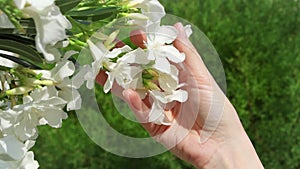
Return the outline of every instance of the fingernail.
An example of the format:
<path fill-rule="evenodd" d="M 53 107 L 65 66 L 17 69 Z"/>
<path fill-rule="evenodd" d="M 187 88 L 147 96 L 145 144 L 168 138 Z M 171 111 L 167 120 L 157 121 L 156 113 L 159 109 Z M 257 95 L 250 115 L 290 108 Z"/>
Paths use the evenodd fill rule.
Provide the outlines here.
<path fill-rule="evenodd" d="M 130 100 L 129 99 L 129 94 L 127 90 L 123 90 L 122 94 L 126 101 Z"/>

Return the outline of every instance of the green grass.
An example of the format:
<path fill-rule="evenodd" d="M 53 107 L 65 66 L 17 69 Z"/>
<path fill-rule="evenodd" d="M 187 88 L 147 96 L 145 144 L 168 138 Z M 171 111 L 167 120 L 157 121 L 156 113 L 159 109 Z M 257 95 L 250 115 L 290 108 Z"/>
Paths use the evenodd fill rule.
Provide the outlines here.
<path fill-rule="evenodd" d="M 266 169 L 300 169 L 300 163 L 300 69 L 300 0 L 294 0 L 214 0 L 197 0 L 183 1 L 175 0 L 171 1 L 163 0 L 162 2 L 166 7 L 167 12 L 181 17 L 189 21 L 201 29 L 209 38 L 217 50 L 224 65 L 227 79 L 227 94 L 239 113 L 241 120 L 255 147 Z M 71 114 L 70 118 L 65 121 L 61 129 L 50 129 L 46 127 L 40 127 L 40 135 L 35 147 L 36 157 L 43 169 L 58 168 L 75 169 L 92 168 L 110 169 L 121 168 L 142 168 L 179 169 L 192 168 L 169 153 L 145 159 L 133 159 L 116 156 L 105 151 L 91 141 L 83 131 L 75 116 Z M 142 137 L 147 136 L 139 125 L 126 120 L 111 108 L 112 103 L 108 101 L 103 102 L 107 96 L 99 95 L 99 101 L 106 111 L 105 117 L 117 131 L 130 135 Z"/>

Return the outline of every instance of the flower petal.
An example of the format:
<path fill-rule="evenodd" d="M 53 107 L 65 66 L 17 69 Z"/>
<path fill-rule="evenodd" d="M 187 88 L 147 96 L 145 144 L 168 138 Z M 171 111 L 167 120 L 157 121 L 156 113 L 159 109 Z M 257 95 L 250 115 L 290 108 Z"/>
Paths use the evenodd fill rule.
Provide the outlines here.
<path fill-rule="evenodd" d="M 149 63 L 150 61 L 147 57 L 147 52 L 146 52 L 142 49 L 141 48 L 137 48 L 137 49 L 133 51 L 126 54 L 119 59 L 127 63 L 145 64 L 144 65 Z"/>
<path fill-rule="evenodd" d="M 29 151 L 29 153 L 28 151 L 22 160 L 16 168 L 29 169 L 38 169 L 39 167 L 39 165 L 37 161 L 35 160 L 34 159 L 34 155 L 32 151 Z"/>
<path fill-rule="evenodd" d="M 92 54 L 94 61 L 98 60 L 102 60 L 103 56 L 104 58 L 104 53 L 107 51 L 104 51 L 97 47 L 92 41 L 88 40 L 87 41 L 87 42 L 89 46 L 89 48 Z"/>
<path fill-rule="evenodd" d="M 56 66 L 52 71 L 51 69 L 52 75 L 52 77 L 58 82 L 64 81 L 63 80 L 63 79 L 72 75 L 75 71 L 75 66 L 73 62 L 69 61 L 65 62 L 62 62 L 56 65 Z"/>
<path fill-rule="evenodd" d="M 158 79 L 159 83 L 159 87 L 160 86 L 163 91 L 164 89 L 164 91 L 169 93 L 177 89 L 178 87 L 179 80 L 178 78 L 178 74 L 174 76 L 175 75 L 165 74 L 160 74 Z M 171 72 L 172 74 L 172 70 L 171 68 Z"/>
<path fill-rule="evenodd" d="M 105 84 L 103 88 L 104 92 L 107 93 L 109 92 L 113 85 L 114 79 L 114 74 L 110 73 L 106 73 L 108 74 L 108 77 Z"/>
<path fill-rule="evenodd" d="M 157 31 L 155 34 L 156 35 L 155 37 L 155 41 L 160 43 L 161 44 L 165 44 L 165 43 L 169 44 L 173 42 L 176 38 L 178 34 L 178 31 L 172 26 L 161 26 Z"/>
<path fill-rule="evenodd" d="M 180 53 L 173 45 L 166 45 L 161 47 L 159 53 L 160 51 L 160 54 L 166 57 L 171 61 L 175 63 L 179 63 L 184 61 L 185 59 L 185 55 L 184 53 Z"/>
<path fill-rule="evenodd" d="M 154 122 L 159 120 L 157 119 L 164 119 L 164 111 L 160 104 L 159 105 L 159 101 L 158 103 L 157 101 L 153 103 L 151 109 L 149 113 L 149 122 Z"/>
<path fill-rule="evenodd" d="M 171 69 L 170 67 L 171 67 L 170 63 L 169 62 L 166 58 L 162 57 L 157 57 L 155 61 L 155 65 L 154 63 L 153 68 L 154 68 L 164 73 L 168 73 L 166 74 L 170 73 Z"/>
<path fill-rule="evenodd" d="M 186 25 L 184 28 L 185 32 L 188 38 L 189 37 L 190 37 L 193 32 L 191 26 L 192 25 Z"/>
<path fill-rule="evenodd" d="M 172 95 L 167 95 L 166 98 L 169 102 L 174 101 L 182 102 L 182 103 L 186 101 L 188 99 L 188 95 L 187 91 L 183 90 L 179 89 L 181 90 L 178 90 L 174 91 Z"/>
<path fill-rule="evenodd" d="M 43 110 L 43 117 L 47 122 L 48 125 L 54 128 L 58 128 L 61 127 L 62 123 L 62 120 L 67 118 L 68 116 L 64 111 L 59 109 L 53 108 L 47 108 Z"/>
<path fill-rule="evenodd" d="M 12 136 L 7 136 L 5 137 L 0 139 L 0 154 L 3 155 L 3 154 L 7 155 L 11 158 L 15 160 L 20 160 L 24 155 L 26 151 L 26 148 L 24 144 L 16 138 Z"/>

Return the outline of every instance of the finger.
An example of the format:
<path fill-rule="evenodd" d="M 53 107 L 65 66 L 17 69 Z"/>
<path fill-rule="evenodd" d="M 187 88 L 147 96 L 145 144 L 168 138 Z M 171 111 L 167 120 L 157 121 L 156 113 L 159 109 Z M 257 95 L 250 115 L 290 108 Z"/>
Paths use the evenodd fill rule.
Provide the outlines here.
<path fill-rule="evenodd" d="M 126 45 L 125 43 L 117 39 L 115 41 L 116 45 L 115 43 L 115 48 L 121 48 Z"/>
<path fill-rule="evenodd" d="M 147 40 L 146 33 L 140 30 L 135 30 L 131 32 L 130 35 L 130 40 L 137 46 L 141 48 L 146 48 L 145 44 L 146 38 Z"/>
<path fill-rule="evenodd" d="M 137 119 L 140 123 L 146 123 L 148 122 L 150 109 L 146 106 L 138 94 L 138 93 L 130 89 L 125 89 L 127 90 L 124 90 L 122 94 L 123 94 L 124 99 L 128 104 L 131 109 L 134 113 Z"/>
<path fill-rule="evenodd" d="M 197 50 L 187 37 L 185 30 L 182 24 L 178 23 L 173 26 L 178 30 L 178 35 L 176 39 L 173 44 L 179 51 L 185 53 L 186 57 L 184 64 L 191 74 L 191 76 L 195 77 L 196 78 L 195 80 L 210 84 L 210 78 L 211 76 L 207 68 Z"/>
<path fill-rule="evenodd" d="M 106 75 L 105 71 L 101 70 L 100 71 L 96 77 L 96 79 L 95 79 L 97 83 L 101 85 L 101 86 L 105 86 L 104 85 L 107 79 L 107 73 Z"/>
<path fill-rule="evenodd" d="M 123 96 L 125 100 L 128 104 L 131 109 L 134 113 L 137 119 L 141 124 L 149 133 L 152 137 L 163 134 L 170 126 L 159 125 L 152 123 L 148 122 L 149 118 L 149 114 L 150 110 L 149 107 L 146 106 L 139 96 L 138 93 L 130 89 L 127 89 L 123 91 Z"/>
<path fill-rule="evenodd" d="M 121 99 L 124 100 L 122 93 L 122 92 L 124 89 L 120 86 L 118 84 L 114 83 L 111 90 L 111 93 L 117 96 Z M 106 75 L 105 71 L 101 70 L 100 71 L 96 77 L 96 82 L 102 86 L 104 86 L 105 83 L 107 79 L 107 73 Z"/>

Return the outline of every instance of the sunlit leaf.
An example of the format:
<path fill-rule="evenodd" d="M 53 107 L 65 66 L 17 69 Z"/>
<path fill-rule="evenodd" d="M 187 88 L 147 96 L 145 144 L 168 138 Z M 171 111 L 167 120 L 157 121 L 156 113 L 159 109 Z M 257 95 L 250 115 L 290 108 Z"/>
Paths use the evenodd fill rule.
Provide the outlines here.
<path fill-rule="evenodd" d="M 68 0 L 70 1 L 62 0 L 56 0 L 55 2 L 56 4 L 60 9 L 63 14 L 67 13 L 69 11 L 78 5 L 81 1 L 82 0 Z"/>
<path fill-rule="evenodd" d="M 0 39 L 0 49 L 2 50 L 11 52 L 17 54 L 17 55 L 11 57 L 14 57 L 19 58 L 31 64 L 39 67 L 43 67 L 43 61 L 39 53 L 35 50 L 27 45 L 23 45 L 25 44 L 12 40 L 6 39 Z"/>
<path fill-rule="evenodd" d="M 99 20 L 104 19 L 112 15 L 113 15 L 113 13 L 117 11 L 117 8 L 115 7 L 100 7 L 102 8 L 96 7 L 92 7 L 94 8 L 85 8 L 81 10 L 76 10 L 68 12 L 67 14 L 75 19 L 80 19 L 85 20 L 89 18 L 91 18 L 91 20 Z"/>

